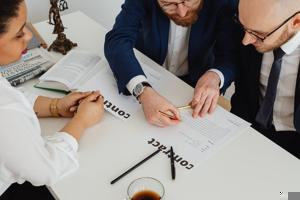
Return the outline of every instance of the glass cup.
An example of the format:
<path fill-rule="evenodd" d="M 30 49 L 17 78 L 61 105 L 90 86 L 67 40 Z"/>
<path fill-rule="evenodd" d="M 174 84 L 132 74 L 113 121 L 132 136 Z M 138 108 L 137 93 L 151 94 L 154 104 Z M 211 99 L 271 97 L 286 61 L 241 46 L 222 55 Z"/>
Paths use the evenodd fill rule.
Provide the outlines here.
<path fill-rule="evenodd" d="M 128 200 L 132 200 L 151 199 L 156 200 L 163 199 L 164 195 L 165 192 L 164 187 L 161 182 L 156 179 L 149 177 L 142 177 L 132 181 L 128 187 L 127 192 Z"/>

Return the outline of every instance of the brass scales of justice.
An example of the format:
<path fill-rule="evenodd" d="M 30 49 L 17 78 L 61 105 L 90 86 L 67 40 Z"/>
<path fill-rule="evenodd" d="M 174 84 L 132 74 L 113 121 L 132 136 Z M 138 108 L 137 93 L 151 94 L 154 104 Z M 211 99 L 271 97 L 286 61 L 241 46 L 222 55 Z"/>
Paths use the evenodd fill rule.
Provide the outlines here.
<path fill-rule="evenodd" d="M 49 24 L 54 25 L 54 27 L 53 34 L 57 34 L 57 37 L 51 45 L 49 46 L 48 51 L 52 51 L 52 50 L 63 54 L 64 55 L 65 55 L 74 47 L 78 46 L 77 43 L 73 43 L 70 39 L 68 39 L 65 33 L 64 34 L 65 28 L 61 19 L 60 12 L 61 12 L 68 9 L 68 4 L 66 0 L 50 0 L 51 8 L 50 6 L 49 13 Z"/>

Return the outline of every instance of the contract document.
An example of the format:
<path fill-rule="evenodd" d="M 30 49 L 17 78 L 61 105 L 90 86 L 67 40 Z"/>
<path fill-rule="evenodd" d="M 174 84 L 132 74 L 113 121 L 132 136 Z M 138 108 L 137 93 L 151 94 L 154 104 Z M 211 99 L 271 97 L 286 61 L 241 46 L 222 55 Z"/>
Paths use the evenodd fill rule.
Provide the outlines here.
<path fill-rule="evenodd" d="M 246 130 L 250 125 L 249 123 L 230 113 L 219 106 L 218 106 L 214 113 L 203 118 L 198 118 L 194 119 L 192 116 L 192 110 L 185 110 L 181 112 L 182 121 L 178 125 L 165 128 L 150 128 L 147 135 L 147 144 L 160 149 L 168 156 L 170 155 L 170 146 L 174 146 L 175 156 L 175 160 L 179 166 L 183 167 L 184 169 L 191 170 L 197 166 L 203 161 L 222 149 L 226 144 L 234 139 Z"/>

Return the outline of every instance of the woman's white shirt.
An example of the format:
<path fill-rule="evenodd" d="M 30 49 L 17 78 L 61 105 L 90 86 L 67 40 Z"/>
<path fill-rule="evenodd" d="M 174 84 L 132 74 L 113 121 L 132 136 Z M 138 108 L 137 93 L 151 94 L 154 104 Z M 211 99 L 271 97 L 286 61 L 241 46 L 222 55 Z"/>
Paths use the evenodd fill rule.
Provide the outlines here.
<path fill-rule="evenodd" d="M 58 132 L 50 136 L 42 137 L 39 122 L 33 110 L 33 105 L 36 98 L 33 95 L 26 98 L 24 94 L 11 86 L 5 79 L 0 76 L 0 149 L 0 196 L 14 182 L 22 183 L 28 181 L 35 185 L 49 185 L 55 182 L 74 171 L 78 168 L 77 152 L 78 144 L 75 138 L 68 134 L 63 132 Z"/>

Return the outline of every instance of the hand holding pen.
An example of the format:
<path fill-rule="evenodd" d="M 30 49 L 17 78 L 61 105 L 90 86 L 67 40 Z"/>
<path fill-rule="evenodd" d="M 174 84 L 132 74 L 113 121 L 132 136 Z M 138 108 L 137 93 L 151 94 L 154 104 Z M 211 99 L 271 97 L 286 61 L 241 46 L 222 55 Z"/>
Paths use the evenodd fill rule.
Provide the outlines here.
<path fill-rule="evenodd" d="M 139 100 L 140 101 L 146 118 L 149 123 L 156 126 L 160 127 L 164 127 L 178 124 L 180 122 L 181 118 L 179 111 L 175 106 L 166 99 L 157 93 L 153 88 L 147 87 L 146 87 L 143 93 L 140 95 Z M 164 114 L 161 113 L 166 113 Z M 172 116 L 171 118 L 169 117 Z"/>
<path fill-rule="evenodd" d="M 160 111 L 159 111 L 161 114 L 167 117 L 172 120 L 180 120 L 176 118 L 177 117 L 173 115 L 166 112 Z M 190 104 L 186 105 L 177 107 L 178 110 L 191 109 L 192 109 L 192 106 Z"/>

